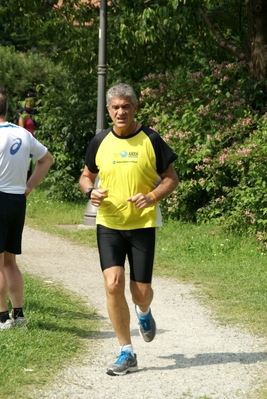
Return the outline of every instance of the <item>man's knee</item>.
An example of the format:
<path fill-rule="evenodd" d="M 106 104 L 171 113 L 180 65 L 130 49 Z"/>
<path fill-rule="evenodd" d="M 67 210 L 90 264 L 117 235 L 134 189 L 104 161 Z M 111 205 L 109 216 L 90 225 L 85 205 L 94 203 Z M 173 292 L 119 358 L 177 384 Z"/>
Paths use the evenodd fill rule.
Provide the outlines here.
<path fill-rule="evenodd" d="M 133 303 L 134 303 L 139 306 L 141 306 L 146 305 L 146 304 L 151 302 L 153 297 L 153 291 L 150 285 L 151 284 L 142 284 L 141 286 L 137 284 L 133 284 L 131 287 L 131 291 Z"/>
<path fill-rule="evenodd" d="M 125 284 L 125 280 L 124 273 L 113 273 L 109 270 L 104 272 L 105 286 L 106 292 L 110 295 L 115 295 L 119 294 L 123 292 L 124 293 Z"/>

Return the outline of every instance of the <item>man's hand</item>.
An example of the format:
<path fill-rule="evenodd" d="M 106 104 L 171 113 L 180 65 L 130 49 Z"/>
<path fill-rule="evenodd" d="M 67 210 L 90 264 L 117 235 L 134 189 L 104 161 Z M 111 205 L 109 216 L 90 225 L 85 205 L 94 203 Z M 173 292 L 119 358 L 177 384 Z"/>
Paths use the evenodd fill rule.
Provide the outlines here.
<path fill-rule="evenodd" d="M 128 198 L 127 201 L 132 202 L 137 208 L 142 209 L 143 209 L 155 204 L 155 202 L 153 197 L 149 192 L 147 195 L 141 194 L 143 193 L 139 193 L 134 196 Z"/>
<path fill-rule="evenodd" d="M 104 199 L 108 197 L 108 194 L 106 189 L 93 189 L 93 191 L 91 193 L 91 198 L 90 200 L 92 205 L 96 207 L 99 207 Z"/>

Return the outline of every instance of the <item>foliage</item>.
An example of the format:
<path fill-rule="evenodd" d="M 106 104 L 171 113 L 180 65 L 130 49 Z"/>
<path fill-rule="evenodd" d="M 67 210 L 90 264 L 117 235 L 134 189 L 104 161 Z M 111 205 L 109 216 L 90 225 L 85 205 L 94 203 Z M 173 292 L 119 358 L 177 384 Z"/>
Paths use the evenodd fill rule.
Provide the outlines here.
<path fill-rule="evenodd" d="M 220 47 L 203 20 L 200 13 L 200 6 L 204 7 L 211 19 L 219 26 L 226 39 L 230 39 L 236 45 L 242 46 L 246 32 L 246 17 L 244 5 L 240 5 L 240 0 L 228 0 L 213 2 L 206 0 L 167 0 L 148 0 L 144 2 L 139 0 L 115 0 L 107 3 L 107 23 L 108 41 L 107 45 L 108 79 L 110 83 L 120 80 L 126 80 L 132 83 L 137 81 L 150 72 L 157 73 L 172 69 L 178 65 L 188 65 L 188 62 L 197 69 L 209 59 L 215 59 L 219 62 L 232 56 Z M 2 32 L 2 44 L 12 43 L 18 50 L 23 51 L 31 50 L 49 56 L 51 60 L 64 62 L 69 65 L 76 66 L 76 71 L 87 62 L 87 68 L 95 68 L 97 62 L 96 57 L 98 44 L 99 8 L 90 2 L 86 3 L 76 0 L 63 0 L 61 7 L 57 6 L 55 0 L 38 2 L 34 0 L 23 1 L 19 0 L 2 0 L 0 7 L 0 24 Z M 226 11 L 228 18 L 224 18 Z"/>
<path fill-rule="evenodd" d="M 55 161 L 45 183 L 49 188 L 49 194 L 55 198 L 77 201 L 82 198 L 77 184 L 79 175 L 84 164 L 85 151 L 90 139 L 95 132 L 96 118 L 95 114 L 96 104 L 96 97 L 91 94 L 96 91 L 96 79 L 86 67 L 82 68 L 82 62 L 79 69 L 73 77 L 72 65 L 57 64 L 39 55 L 30 53 L 24 54 L 16 52 L 13 47 L 0 47 L 0 83 L 5 87 L 9 106 L 7 119 L 13 123 L 16 112 L 29 89 L 34 89 L 38 96 L 37 107 L 38 113 L 35 117 L 38 127 L 35 134 L 38 139 L 45 144 L 53 155 Z"/>
<path fill-rule="evenodd" d="M 24 100 L 26 93 L 30 90 L 34 90 L 37 85 L 42 85 L 55 87 L 58 90 L 62 90 L 67 76 L 61 64 L 56 65 L 48 59 L 32 53 L 30 51 L 26 53 L 18 53 L 14 47 L 6 47 L 0 46 L 0 84 L 5 87 L 7 97 L 9 106 L 8 113 L 8 120 L 13 122 L 16 111 L 20 106 L 20 102 Z"/>
<path fill-rule="evenodd" d="M 96 87 L 96 80 L 89 72 L 81 71 L 66 82 L 63 96 L 62 92 L 51 86 L 42 88 L 43 93 L 41 106 L 39 108 L 39 115 L 38 120 L 40 127 L 38 132 L 38 136 L 43 143 L 47 146 L 53 155 L 54 159 L 54 164 L 46 179 L 45 184 L 49 189 L 48 194 L 59 199 L 70 200 L 74 202 L 82 199 L 82 195 L 78 187 L 78 179 L 83 168 L 86 149 L 90 139 L 95 134 L 96 118 L 95 112 L 96 108 L 96 98 L 91 95 L 91 90 L 97 92 L 92 87 Z"/>
<path fill-rule="evenodd" d="M 218 64 L 211 60 L 208 71 L 189 73 L 179 68 L 174 74 L 147 75 L 141 87 L 141 119 L 159 132 L 179 156 L 175 164 L 180 178 L 180 183 L 173 196 L 166 200 L 165 216 L 184 221 L 204 222 L 215 219 L 226 227 L 240 232 L 249 231 L 259 232 L 260 241 L 266 241 L 266 225 L 267 201 L 266 179 L 267 171 L 264 155 L 267 149 L 266 144 L 266 93 L 264 84 L 250 81 L 246 78 L 246 69 L 243 63 L 225 63 Z"/>
<path fill-rule="evenodd" d="M 109 18 L 113 27 L 109 32 L 109 41 L 116 43 L 116 47 L 110 45 L 110 51 L 108 48 L 108 59 L 111 66 L 111 79 L 116 80 L 123 80 L 127 79 L 133 82 L 139 81 L 144 76 L 150 73 L 164 73 L 175 68 L 179 65 L 189 66 L 191 70 L 203 67 L 209 59 L 216 59 L 218 63 L 226 59 L 235 60 L 225 49 L 221 49 L 201 16 L 199 10 L 202 5 L 214 23 L 221 28 L 223 34 L 236 45 L 242 47 L 246 33 L 245 7 L 237 0 L 212 2 L 196 0 L 161 0 L 139 1 L 120 0 L 115 2 L 117 6 L 109 9 Z M 227 19 L 224 17 L 227 12 Z"/>
<path fill-rule="evenodd" d="M 221 49 L 201 16 L 202 7 L 214 27 L 218 26 L 225 39 L 230 41 L 236 46 L 242 47 L 247 35 L 247 25 L 244 2 L 237 0 L 173 0 L 163 1 L 117 0 L 108 4 L 108 41 L 107 52 L 109 85 L 119 80 L 124 80 L 137 86 L 145 74 L 149 79 L 141 82 L 141 118 L 160 131 L 180 155 L 176 165 L 179 170 L 181 182 L 177 192 L 178 197 L 166 201 L 163 207 L 165 215 L 184 220 L 203 222 L 212 217 L 241 230 L 255 228 L 264 235 L 265 199 L 265 167 L 262 165 L 262 176 L 257 172 L 256 163 L 261 161 L 261 148 L 265 149 L 264 138 L 265 123 L 263 119 L 266 87 L 261 82 L 255 83 L 247 78 L 248 72 L 243 65 L 233 62 L 234 58 Z M 97 80 L 96 75 L 99 16 L 99 9 L 90 3 L 84 5 L 78 0 L 65 0 L 60 9 L 54 1 L 39 2 L 32 0 L 25 2 L 21 0 L 2 0 L 0 7 L 0 16 L 2 37 L 4 44 L 12 42 L 20 50 L 31 49 L 31 53 L 22 55 L 6 48 L 0 63 L 7 63 L 3 68 L 2 80 L 7 89 L 11 113 L 27 86 L 36 87 L 40 94 L 38 121 L 40 127 L 37 135 L 48 147 L 56 160 L 44 184 L 49 188 L 48 193 L 56 198 L 78 201 L 82 198 L 77 183 L 84 161 L 85 150 L 95 130 Z M 261 196 L 256 203 L 256 193 L 260 190 Z M 208 59 L 216 59 L 216 64 L 213 60 L 208 67 Z M 250 217 L 244 218 L 244 212 L 249 212 Z M 149 115 L 154 115 L 154 120 L 150 120 Z M 154 80 L 153 74 L 160 76 Z"/>
<path fill-rule="evenodd" d="M 6 45 L 11 43 L 15 46 L 17 50 L 25 52 L 30 49 L 35 52 L 49 55 L 53 60 L 67 58 L 71 63 L 72 55 L 72 50 L 76 53 L 87 50 L 88 32 L 90 32 L 92 27 L 91 21 L 97 16 L 98 12 L 97 8 L 90 2 L 86 4 L 78 0 L 64 0 L 59 8 L 57 0 L 47 0 L 43 1 L 29 0 L 1 0 L 0 13 L 2 44 Z M 82 26 L 87 29 L 81 29 Z"/>

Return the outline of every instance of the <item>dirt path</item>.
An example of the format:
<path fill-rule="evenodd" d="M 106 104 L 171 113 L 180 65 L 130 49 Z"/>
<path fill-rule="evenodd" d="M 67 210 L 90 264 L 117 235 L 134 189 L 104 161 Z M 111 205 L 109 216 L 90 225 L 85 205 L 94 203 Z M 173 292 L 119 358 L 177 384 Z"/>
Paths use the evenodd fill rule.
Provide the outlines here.
<path fill-rule="evenodd" d="M 105 374 L 106 367 L 113 362 L 118 354 L 118 345 L 107 316 L 102 276 L 99 265 L 97 250 L 75 245 L 65 240 L 25 227 L 23 242 L 23 255 L 17 258 L 24 271 L 56 282 L 82 296 L 88 305 L 95 307 L 100 315 L 106 319 L 105 328 L 91 340 L 95 356 L 85 353 L 84 360 L 77 366 L 72 366 L 60 372 L 52 386 L 34 393 L 33 399 L 49 398 L 64 399 L 111 399 L 115 398 L 148 399 L 223 399 L 254 398 L 254 391 L 266 377 L 267 361 L 266 342 L 231 327 L 219 325 L 213 318 L 209 310 L 199 305 L 193 295 L 194 286 L 180 284 L 170 279 L 154 278 L 153 285 L 155 295 L 152 308 L 157 325 L 157 336 L 152 343 L 145 343 L 139 335 L 133 306 L 131 307 L 133 344 L 138 359 L 139 371 L 122 377 L 111 377 Z"/>

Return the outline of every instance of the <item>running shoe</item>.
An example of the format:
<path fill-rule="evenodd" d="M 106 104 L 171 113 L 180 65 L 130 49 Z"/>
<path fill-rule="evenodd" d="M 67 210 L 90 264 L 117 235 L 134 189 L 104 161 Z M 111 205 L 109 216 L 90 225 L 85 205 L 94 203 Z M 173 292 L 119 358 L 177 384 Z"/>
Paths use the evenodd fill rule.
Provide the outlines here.
<path fill-rule="evenodd" d="M 136 371 L 138 369 L 137 362 L 136 354 L 132 355 L 131 352 L 127 351 L 121 351 L 120 355 L 118 356 L 116 361 L 115 363 L 110 365 L 107 370 L 106 372 L 108 375 L 115 376 L 119 376 L 124 375 L 130 372 Z"/>
<path fill-rule="evenodd" d="M 139 332 L 145 342 L 150 342 L 155 338 L 156 332 L 156 324 L 150 309 L 148 316 L 142 316 L 138 315 L 137 309 L 136 305 L 135 308 L 139 323 Z"/>
<path fill-rule="evenodd" d="M 22 317 L 17 317 L 16 320 L 13 316 L 13 314 L 11 311 L 10 315 L 10 319 L 12 319 L 14 323 L 14 324 L 16 327 L 20 327 L 27 328 L 27 321 L 25 317 L 24 316 Z"/>
<path fill-rule="evenodd" d="M 25 328 L 27 328 L 27 321 L 25 317 L 16 317 L 18 318 L 14 319 L 14 323 L 16 327 Z"/>
<path fill-rule="evenodd" d="M 5 330 L 10 329 L 15 327 L 14 321 L 12 319 L 8 319 L 4 322 L 0 322 L 0 330 Z"/>

